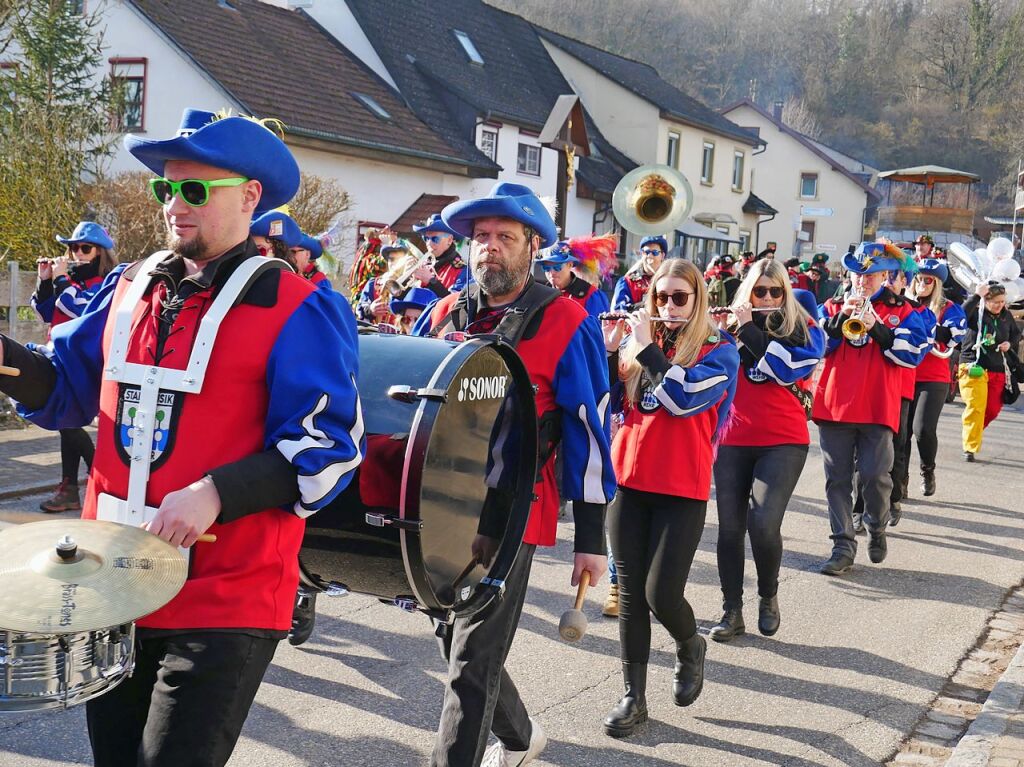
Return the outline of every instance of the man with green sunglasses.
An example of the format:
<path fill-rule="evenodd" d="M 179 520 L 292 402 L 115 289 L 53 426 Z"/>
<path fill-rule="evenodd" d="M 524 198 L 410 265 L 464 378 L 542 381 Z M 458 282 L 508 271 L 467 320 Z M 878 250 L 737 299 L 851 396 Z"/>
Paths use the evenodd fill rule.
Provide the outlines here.
<path fill-rule="evenodd" d="M 0 364 L 20 369 L 20 376 L 0 375 L 0 390 L 14 398 L 22 415 L 49 429 L 80 427 L 102 414 L 83 517 L 143 525 L 190 557 L 189 577 L 178 595 L 157 611 L 136 621 L 135 672 L 111 691 L 88 702 L 86 715 L 95 765 L 176 764 L 222 767 L 228 760 L 277 645 L 291 626 L 304 519 L 335 499 L 347 485 L 362 457 L 362 433 L 356 382 L 358 352 L 354 320 L 347 303 L 332 291 L 319 290 L 276 260 L 261 258 L 248 232 L 252 217 L 288 202 L 299 186 L 298 166 L 284 142 L 257 120 L 187 109 L 178 136 L 164 141 L 128 136 L 127 149 L 157 175 L 150 187 L 163 206 L 169 248 L 137 263 L 120 265 L 106 278 L 81 316 L 54 329 L 52 353 L 43 354 L 0 335 Z M 203 533 L 215 534 L 216 542 L 194 545 Z M 310 337 L 316 337 L 316 355 L 307 354 Z"/>

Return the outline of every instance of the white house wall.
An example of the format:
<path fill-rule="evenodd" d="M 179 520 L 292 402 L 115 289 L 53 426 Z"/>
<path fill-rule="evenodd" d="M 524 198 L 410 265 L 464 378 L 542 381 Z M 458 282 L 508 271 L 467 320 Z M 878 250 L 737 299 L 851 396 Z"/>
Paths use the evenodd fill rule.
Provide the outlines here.
<path fill-rule="evenodd" d="M 757 195 L 779 211 L 775 219 L 762 225 L 760 232 L 760 248 L 770 241 L 777 241 L 779 253 L 789 256 L 793 253 L 800 221 L 815 221 L 815 240 L 805 253 L 827 252 L 831 261 L 837 261 L 847 250 L 849 245 L 862 240 L 862 224 L 867 195 L 863 189 L 793 137 L 783 132 L 769 119 L 749 107 L 741 105 L 725 115 L 731 120 L 745 127 L 757 127 L 767 144 L 765 151 L 753 157 L 753 189 Z M 818 197 L 814 200 L 800 199 L 801 173 L 818 173 Z M 817 216 L 801 215 L 801 206 L 834 209 L 832 216 Z"/>

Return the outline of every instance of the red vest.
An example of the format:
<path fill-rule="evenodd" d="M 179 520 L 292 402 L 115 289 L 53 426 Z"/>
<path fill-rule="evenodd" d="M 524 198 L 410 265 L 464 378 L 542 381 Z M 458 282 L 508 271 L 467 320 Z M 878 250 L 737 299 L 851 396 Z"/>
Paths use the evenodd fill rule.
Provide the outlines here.
<path fill-rule="evenodd" d="M 951 377 L 950 358 L 944 358 L 928 352 L 916 369 L 915 381 L 923 383 L 928 382 L 950 383 Z M 937 318 L 937 325 L 941 325 L 944 316 L 947 309 L 954 302 L 947 300 Z M 943 352 L 947 350 L 947 344 L 935 343 L 934 349 Z"/>
<path fill-rule="evenodd" d="M 810 441 L 805 413 L 802 405 L 791 391 L 777 383 L 755 369 L 743 368 L 742 363 L 737 376 L 738 382 L 732 408 L 721 443 L 728 446 L 768 446 L 794 444 L 807 445 Z M 808 389 L 811 384 L 808 378 L 796 383 L 801 388 Z"/>
<path fill-rule="evenodd" d="M 899 430 L 901 400 L 905 386 L 906 372 L 914 373 L 913 369 L 900 366 L 886 359 L 879 345 L 869 337 L 866 344 L 857 348 L 844 339 L 833 352 L 825 356 L 825 362 L 815 393 L 812 417 L 814 421 L 885 425 L 894 432 Z M 872 307 L 890 329 L 897 327 L 915 308 L 906 302 L 893 306 L 881 301 L 874 301 Z M 824 304 L 824 312 L 829 318 L 841 310 L 841 303 L 830 300 Z"/>
<path fill-rule="evenodd" d="M 281 272 L 276 305 L 267 309 L 242 303 L 230 310 L 221 325 L 202 391 L 196 395 L 168 392 L 176 401 L 160 401 L 165 406 L 157 421 L 164 436 L 157 443 L 162 452 L 152 462 L 146 505 L 159 506 L 164 496 L 203 477 L 208 470 L 264 450 L 268 392 L 265 379 L 267 360 L 282 327 L 296 309 L 315 288 L 310 282 L 290 273 Z M 247 628 L 285 631 L 290 625 L 298 579 L 297 558 L 304 530 L 304 519 L 274 507 L 208 530 L 218 537 L 215 543 L 197 543 L 192 549 L 188 580 L 177 596 L 163 608 L 137 622 L 139 626 L 162 629 Z M 129 473 L 121 436 L 131 425 L 130 400 L 122 402 L 121 384 L 104 380 L 100 393 L 100 418 L 96 452 L 82 516 L 95 519 L 97 495 L 102 492 L 126 499 Z M 185 369 L 199 321 L 212 304 L 211 288 L 187 298 L 168 339 L 161 367 Z M 152 296 L 166 292 L 160 282 L 135 308 L 127 362 L 152 362 L 150 350 L 156 346 L 159 305 Z M 116 287 L 104 336 L 104 356 L 108 356 L 116 309 L 131 282 L 123 277 Z"/>
<path fill-rule="evenodd" d="M 630 489 L 706 501 L 710 496 L 713 457 L 712 440 L 719 417 L 717 405 L 692 416 L 673 416 L 660 405 L 650 413 L 627 401 L 623 413 L 623 423 L 616 433 L 612 446 L 612 459 L 618 484 Z M 702 349 L 698 360 L 715 348 L 718 344 L 706 344 Z"/>
<path fill-rule="evenodd" d="M 556 395 L 553 384 L 557 367 L 565 349 L 580 325 L 589 316 L 578 304 L 564 297 L 560 297 L 545 308 L 540 327 L 532 337 L 522 339 L 516 348 L 526 367 L 535 390 L 535 399 L 538 418 L 547 412 L 557 410 Z M 523 543 L 544 546 L 555 546 L 559 505 L 559 495 L 554 470 L 554 454 L 541 470 L 541 481 L 534 486 L 535 501 L 532 505 Z M 439 301 L 431 313 L 431 327 L 437 327 L 448 314 L 459 296 L 453 293 Z"/>

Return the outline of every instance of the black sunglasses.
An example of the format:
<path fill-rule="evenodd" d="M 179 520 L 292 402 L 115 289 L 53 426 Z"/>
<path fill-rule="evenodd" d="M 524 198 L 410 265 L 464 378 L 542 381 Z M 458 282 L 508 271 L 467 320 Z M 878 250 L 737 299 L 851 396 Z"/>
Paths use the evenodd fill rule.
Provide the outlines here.
<path fill-rule="evenodd" d="M 672 293 L 660 292 L 655 293 L 655 302 L 658 307 L 664 306 L 671 300 L 674 305 L 678 307 L 682 307 L 686 305 L 691 297 L 695 293 L 686 291 L 676 291 Z"/>
<path fill-rule="evenodd" d="M 762 300 L 766 295 L 770 295 L 774 299 L 782 298 L 784 294 L 784 288 L 777 286 L 755 286 L 751 291 L 754 296 Z"/>
<path fill-rule="evenodd" d="M 73 243 L 68 246 L 69 251 L 72 253 L 80 253 L 87 256 L 91 254 L 95 246 L 93 244 L 85 243 Z"/>

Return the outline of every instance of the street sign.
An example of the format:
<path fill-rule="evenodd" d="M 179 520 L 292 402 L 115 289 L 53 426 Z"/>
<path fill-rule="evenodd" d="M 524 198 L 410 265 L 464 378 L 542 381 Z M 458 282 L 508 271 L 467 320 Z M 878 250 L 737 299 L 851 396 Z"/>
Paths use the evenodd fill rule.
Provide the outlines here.
<path fill-rule="evenodd" d="M 834 209 L 828 208 L 806 206 L 802 205 L 801 208 L 801 216 L 830 217 L 834 215 Z"/>
<path fill-rule="evenodd" d="M 832 244 L 828 244 L 818 243 L 816 248 L 820 251 L 836 251 L 836 245 Z"/>

